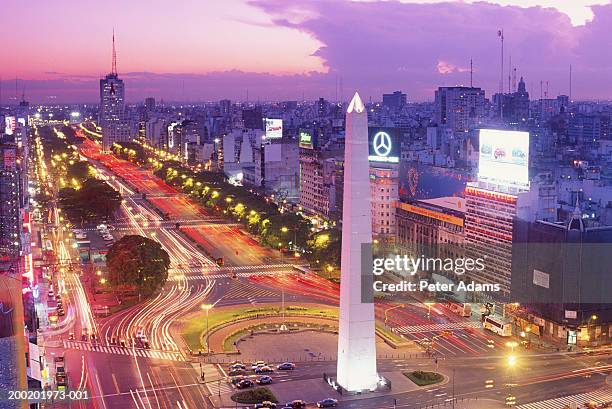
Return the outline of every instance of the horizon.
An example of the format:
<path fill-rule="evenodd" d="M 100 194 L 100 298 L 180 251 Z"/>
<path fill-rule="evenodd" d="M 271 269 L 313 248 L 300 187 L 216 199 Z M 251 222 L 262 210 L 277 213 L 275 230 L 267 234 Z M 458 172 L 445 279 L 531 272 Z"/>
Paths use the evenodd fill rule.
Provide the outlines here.
<path fill-rule="evenodd" d="M 356 89 L 373 98 L 394 90 L 403 90 L 410 101 L 423 102 L 433 100 L 433 91 L 439 86 L 470 85 L 470 58 L 474 65 L 474 86 L 483 88 L 488 96 L 508 88 L 510 59 L 518 77 L 523 76 L 532 97 L 540 96 L 540 81 L 550 96 L 569 95 L 569 68 L 572 64 L 572 100 L 611 100 L 612 79 L 607 75 L 612 59 L 599 51 L 606 48 L 606 39 L 612 32 L 612 2 L 598 0 L 590 7 L 585 0 L 566 5 L 547 0 L 499 0 L 490 2 L 388 1 L 368 1 L 328 0 L 319 2 L 297 1 L 289 5 L 277 0 L 233 0 L 226 7 L 218 2 L 188 2 L 179 9 L 171 9 L 158 2 L 148 5 L 143 18 L 142 1 L 123 5 L 115 0 L 103 6 L 122 10 L 111 21 L 100 11 L 100 2 L 84 5 L 71 0 L 62 0 L 59 5 L 36 1 L 36 9 L 27 28 L 17 23 L 18 19 L 4 22 L 3 35 L 12 46 L 6 55 L 15 55 L 0 67 L 1 105 L 20 97 L 23 92 L 34 103 L 89 103 L 98 99 L 98 82 L 111 68 L 112 32 L 116 36 L 119 76 L 126 82 L 126 101 L 135 102 L 149 96 L 170 101 L 202 101 L 226 98 L 234 100 L 294 100 L 323 98 L 334 101 Z M 20 15 L 29 11 L 25 5 L 13 0 L 6 7 L 7 14 Z M 498 30 L 504 31 L 504 72 L 502 81 Z M 66 29 L 57 29 L 58 21 L 71 20 Z M 360 42 L 355 42 L 353 32 L 359 24 Z M 159 30 L 153 22 L 165 20 L 165 29 Z M 219 34 L 225 30 L 233 35 Z"/>

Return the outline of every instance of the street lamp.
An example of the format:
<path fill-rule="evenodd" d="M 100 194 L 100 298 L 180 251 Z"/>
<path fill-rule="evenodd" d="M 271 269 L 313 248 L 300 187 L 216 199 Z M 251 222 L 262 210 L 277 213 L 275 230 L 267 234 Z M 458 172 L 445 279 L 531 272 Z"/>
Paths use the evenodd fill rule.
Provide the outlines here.
<path fill-rule="evenodd" d="M 206 339 L 207 353 L 210 354 L 209 337 L 209 310 L 213 308 L 213 304 L 201 304 L 201 309 L 206 311 Z"/>

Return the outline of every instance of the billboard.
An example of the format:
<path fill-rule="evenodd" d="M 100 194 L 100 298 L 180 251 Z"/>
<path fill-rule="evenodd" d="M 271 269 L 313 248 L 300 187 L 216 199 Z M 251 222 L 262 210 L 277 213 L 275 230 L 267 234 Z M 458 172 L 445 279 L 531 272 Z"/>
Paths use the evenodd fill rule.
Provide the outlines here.
<path fill-rule="evenodd" d="M 368 158 L 370 162 L 391 163 L 399 163 L 400 153 L 400 144 L 399 131 L 395 128 L 371 127 L 369 130 L 369 154 Z"/>
<path fill-rule="evenodd" d="M 299 147 L 301 148 L 310 149 L 314 149 L 315 147 L 315 138 L 311 132 L 309 131 L 300 131 L 299 138 Z"/>
<path fill-rule="evenodd" d="M 268 139 L 277 139 L 282 138 L 283 134 L 282 119 L 278 119 L 264 118 L 265 130 L 265 137 Z"/>
<path fill-rule="evenodd" d="M 9 116 L 5 117 L 5 133 L 8 135 L 12 135 L 16 128 L 16 117 L 14 116 Z"/>
<path fill-rule="evenodd" d="M 487 129 L 481 129 L 479 132 L 479 156 L 478 179 L 507 184 L 518 185 L 528 185 L 529 132 L 524 132 Z"/>

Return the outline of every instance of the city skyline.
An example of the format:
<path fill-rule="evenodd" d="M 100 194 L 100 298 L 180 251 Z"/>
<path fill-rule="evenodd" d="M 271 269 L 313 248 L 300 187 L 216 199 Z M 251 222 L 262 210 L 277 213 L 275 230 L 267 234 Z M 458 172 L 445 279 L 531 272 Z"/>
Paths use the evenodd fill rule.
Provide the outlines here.
<path fill-rule="evenodd" d="M 2 104 L 15 103 L 24 91 L 27 99 L 37 103 L 96 102 L 97 82 L 110 70 L 112 29 L 117 32 L 119 76 L 126 81 L 128 102 L 140 101 L 148 95 L 171 101 L 197 102 L 224 98 L 257 101 L 314 99 L 321 96 L 331 100 L 347 99 L 352 89 L 361 88 L 365 100 L 378 100 L 383 92 L 401 89 L 407 93 L 409 101 L 431 101 L 437 85 L 470 85 L 470 58 L 474 63 L 474 85 L 485 89 L 488 97 L 500 89 L 500 42 L 496 31 L 504 29 L 504 87 L 506 91 L 510 56 L 518 75 L 525 77 L 528 91 L 534 96 L 540 96 L 540 80 L 550 96 L 569 93 L 569 65 L 573 68 L 572 98 L 577 99 L 607 99 L 609 86 L 606 70 L 612 63 L 603 52 L 612 16 L 612 4 L 599 4 L 590 9 L 583 2 L 551 8 L 551 1 L 498 1 L 493 3 L 425 2 L 349 2 L 345 1 L 293 2 L 290 6 L 273 0 L 231 2 L 222 8 L 215 1 L 204 4 L 188 3 L 178 11 L 154 4 L 147 9 L 147 19 L 141 16 L 139 2 L 118 6 L 122 11 L 110 19 L 95 6 L 75 6 L 72 1 L 64 0 L 62 8 L 40 3 L 27 26 L 8 21 L 2 28 L 16 58 L 8 60 L 0 69 L 2 80 Z M 9 2 L 6 11 L 16 16 L 28 11 L 17 2 Z M 63 18 L 72 23 L 66 30 L 51 25 Z M 171 30 L 157 30 L 154 21 L 165 21 Z M 369 21 L 358 28 L 357 42 L 354 28 L 361 21 Z M 219 35 L 228 28 L 236 35 Z"/>

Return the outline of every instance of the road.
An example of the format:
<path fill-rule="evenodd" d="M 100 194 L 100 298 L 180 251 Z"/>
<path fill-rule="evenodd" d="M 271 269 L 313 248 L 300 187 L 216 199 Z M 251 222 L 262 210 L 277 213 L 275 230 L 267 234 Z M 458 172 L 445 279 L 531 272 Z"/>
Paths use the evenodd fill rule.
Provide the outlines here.
<path fill-rule="evenodd" d="M 70 330 L 78 336 L 84 330 L 98 334 L 98 342 L 68 341 L 66 331 L 53 335 L 49 341 L 58 343 L 58 354 L 65 350 L 71 385 L 86 385 L 95 397 L 92 401 L 72 404 L 79 408 L 166 408 L 193 409 L 210 407 L 204 388 L 198 383 L 197 374 L 186 360 L 185 350 L 172 324 L 184 314 L 199 307 L 203 302 L 224 305 L 279 301 L 281 294 L 291 301 L 309 300 L 337 306 L 339 294 L 338 285 L 320 277 L 292 272 L 291 267 L 277 252 L 263 247 L 233 224 L 209 214 L 186 196 L 178 192 L 150 173 L 130 163 L 100 152 L 97 145 L 87 140 L 80 150 L 98 170 L 99 175 L 120 191 L 125 199 L 113 234 L 117 238 L 124 234 L 136 233 L 158 240 L 171 256 L 170 278 L 163 290 L 153 299 L 124 310 L 106 319 L 94 319 L 76 267 L 59 274 L 68 299 L 68 316 L 75 320 Z M 376 307 L 376 316 L 410 340 L 430 339 L 448 331 L 451 335 L 437 338 L 433 348 L 439 358 L 439 369 L 452 372 L 454 368 L 456 395 L 501 398 L 511 389 L 519 402 L 553 397 L 557 393 L 577 393 L 601 386 L 612 367 L 609 356 L 539 355 L 534 351 L 525 352 L 526 359 L 515 368 L 516 379 L 503 365 L 506 354 L 505 339 L 486 333 L 471 321 L 456 315 L 441 305 L 427 306 L 417 302 L 400 306 L 381 300 Z M 443 402 L 450 395 L 448 385 L 399 395 L 400 408 Z M 303 369 L 283 376 L 283 382 L 320 378 L 323 371 L 333 371 L 333 363 L 306 363 Z M 74 259 L 63 231 L 57 230 L 55 240 L 56 248 L 64 265 L 70 265 Z M 389 407 L 389 397 L 344 403 L 342 407 L 377 408 Z M 379 372 L 409 368 L 415 364 L 404 360 L 382 360 Z M 140 331 L 147 337 L 150 349 L 132 341 Z M 218 268 L 212 259 L 224 257 L 225 268 Z M 422 360 L 416 364 L 431 368 L 433 360 Z M 50 217 L 59 226 L 59 215 L 56 209 Z M 484 382 L 493 379 L 493 388 L 486 388 Z"/>

